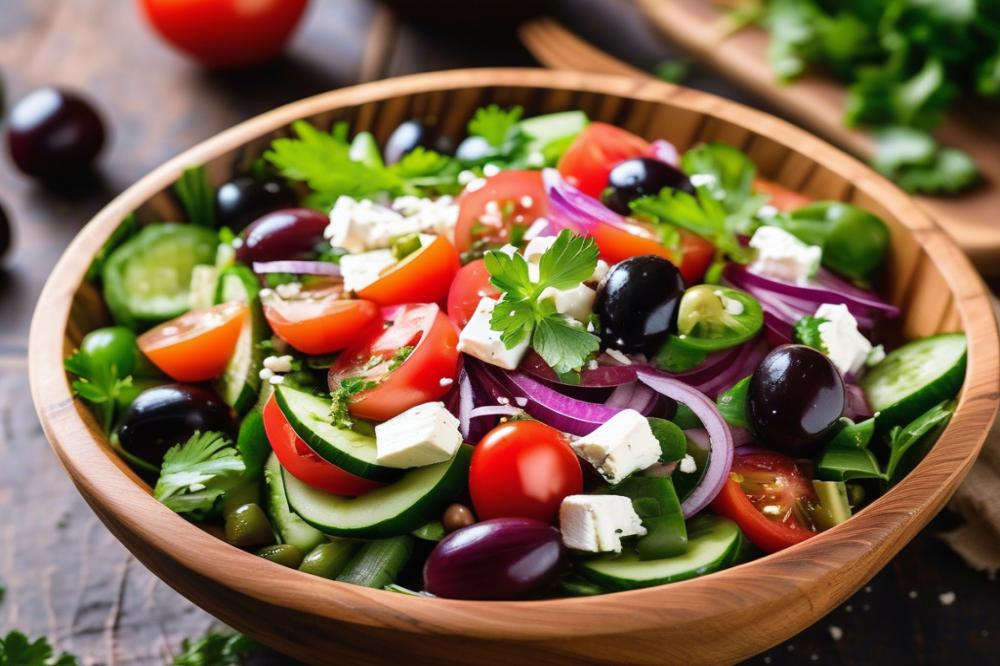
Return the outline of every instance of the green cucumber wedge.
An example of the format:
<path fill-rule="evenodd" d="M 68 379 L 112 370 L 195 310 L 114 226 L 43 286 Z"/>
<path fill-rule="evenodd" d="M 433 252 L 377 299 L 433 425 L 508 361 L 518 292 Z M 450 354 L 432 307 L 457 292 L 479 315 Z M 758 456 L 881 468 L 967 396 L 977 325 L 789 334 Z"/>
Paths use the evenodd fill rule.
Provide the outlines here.
<path fill-rule="evenodd" d="M 876 425 L 882 432 L 896 425 L 905 425 L 934 405 L 954 397 L 960 388 L 966 371 L 966 339 L 963 333 L 943 334 L 912 341 L 893 351 L 861 379 L 860 384 L 873 411 L 877 414 Z"/>
<path fill-rule="evenodd" d="M 440 515 L 445 506 L 465 490 L 472 447 L 464 444 L 452 460 L 410 470 L 399 481 L 354 498 L 331 494 L 304 484 L 286 471 L 282 474 L 289 506 L 310 525 L 330 535 L 374 539 L 408 534 Z"/>
<path fill-rule="evenodd" d="M 264 476 L 267 489 L 267 501 L 266 512 L 273 528 L 276 532 L 280 542 L 294 545 L 303 553 L 308 553 L 327 541 L 324 534 L 308 524 L 290 509 L 286 495 L 281 466 L 276 457 L 272 454 L 265 465 Z"/>
<path fill-rule="evenodd" d="M 259 373 L 262 368 L 264 353 L 259 343 L 268 335 L 268 327 L 259 302 L 257 280 L 250 269 L 241 265 L 234 265 L 225 269 L 219 276 L 214 297 L 215 303 L 234 301 L 245 303 L 250 307 L 250 314 L 242 329 L 233 354 L 223 374 L 218 381 L 217 389 L 222 398 L 240 414 L 246 413 L 257 403 L 261 382 Z"/>
<path fill-rule="evenodd" d="M 376 444 L 374 438 L 351 430 L 334 426 L 329 420 L 330 400 L 289 386 L 280 385 L 274 390 L 277 404 L 297 435 L 302 438 L 317 455 L 350 473 L 372 481 L 391 482 L 401 478 L 401 470 L 376 464 Z"/>
<path fill-rule="evenodd" d="M 583 576 L 607 589 L 618 591 L 635 589 L 680 581 L 704 575 L 730 566 L 738 560 L 742 547 L 742 535 L 735 523 L 727 519 L 715 516 L 707 515 L 692 519 L 688 524 L 688 551 L 682 555 L 654 560 L 640 560 L 634 552 L 622 555 L 610 554 L 577 562 L 577 569 Z"/>

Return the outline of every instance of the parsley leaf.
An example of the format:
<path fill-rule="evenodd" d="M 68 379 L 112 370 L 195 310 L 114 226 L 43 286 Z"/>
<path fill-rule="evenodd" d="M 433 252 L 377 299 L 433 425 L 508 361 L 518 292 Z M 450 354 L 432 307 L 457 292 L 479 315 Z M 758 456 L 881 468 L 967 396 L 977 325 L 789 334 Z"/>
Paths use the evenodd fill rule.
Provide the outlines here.
<path fill-rule="evenodd" d="M 195 641 L 186 638 L 182 644 L 182 652 L 174 658 L 173 666 L 237 666 L 242 663 L 256 645 L 254 641 L 248 637 L 237 633 L 225 633 L 209 630 L 203 637 Z"/>
<path fill-rule="evenodd" d="M 395 351 L 390 359 L 387 367 L 389 372 L 392 372 L 402 365 L 409 357 L 415 349 L 415 345 L 406 345 L 399 348 Z"/>
<path fill-rule="evenodd" d="M 949 148 L 942 149 L 930 135 L 920 130 L 903 127 L 892 127 L 876 132 L 876 154 L 872 162 L 877 170 L 898 183 L 905 189 L 912 192 L 957 192 L 978 180 L 978 172 L 971 158 L 964 152 Z"/>
<path fill-rule="evenodd" d="M 245 470 L 245 464 L 227 436 L 218 432 L 196 432 L 187 442 L 173 447 L 166 452 L 161 469 L 153 494 L 156 499 L 175 512 L 199 519 L 209 514 L 214 508 L 218 499 L 239 482 Z"/>
<path fill-rule="evenodd" d="M 579 370 L 587 359 L 599 349 L 599 339 L 570 317 L 557 312 L 551 299 L 541 297 L 546 288 L 567 289 L 582 283 L 592 275 L 598 259 L 598 248 L 592 238 L 575 236 L 572 232 L 564 229 L 540 259 L 537 281 L 531 279 L 527 261 L 518 253 L 509 254 L 496 250 L 487 252 L 484 258 L 493 285 L 504 294 L 491 315 L 491 329 L 501 333 L 501 339 L 509 350 L 530 336 L 532 346 L 557 374 L 563 375 Z"/>
<path fill-rule="evenodd" d="M 340 381 L 339 385 L 331 394 L 330 422 L 336 427 L 350 429 L 354 424 L 348 409 L 351 399 L 357 394 L 375 387 L 377 382 L 360 377 L 346 377 Z"/>
<path fill-rule="evenodd" d="M 824 318 L 820 318 L 810 315 L 805 315 L 793 325 L 793 340 L 797 343 L 809 346 L 824 353 L 828 353 L 821 339 L 819 331 L 819 325 L 829 320 Z"/>
<path fill-rule="evenodd" d="M 78 350 L 64 360 L 64 369 L 78 377 L 70 383 L 74 393 L 90 403 L 95 413 L 106 431 L 110 431 L 119 400 L 134 390 L 132 375 L 120 376 L 115 365 L 95 367 L 91 363 L 87 354 Z"/>
<path fill-rule="evenodd" d="M 78 662 L 75 657 L 66 653 L 56 656 L 47 638 L 43 637 L 30 641 L 26 635 L 18 631 L 12 631 L 0 639 L 0 666 L 76 666 Z"/>
<path fill-rule="evenodd" d="M 482 137 L 492 146 L 500 151 L 517 140 L 519 132 L 518 124 L 523 114 L 523 107 L 515 106 L 508 110 L 503 109 L 494 103 L 488 106 L 478 109 L 468 124 L 467 128 L 470 135 Z"/>
<path fill-rule="evenodd" d="M 203 166 L 196 166 L 184 170 L 174 187 L 184 209 L 188 223 L 211 228 L 215 226 L 215 191 L 208 178 L 206 170 Z"/>

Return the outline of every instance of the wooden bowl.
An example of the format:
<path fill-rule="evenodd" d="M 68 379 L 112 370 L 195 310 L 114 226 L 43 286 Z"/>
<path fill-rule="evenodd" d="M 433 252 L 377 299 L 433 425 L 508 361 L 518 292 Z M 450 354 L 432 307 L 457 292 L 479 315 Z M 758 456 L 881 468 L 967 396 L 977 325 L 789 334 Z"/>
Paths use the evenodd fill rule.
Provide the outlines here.
<path fill-rule="evenodd" d="M 460 664 L 526 661 L 549 664 L 706 663 L 732 662 L 770 647 L 815 622 L 871 578 L 941 509 L 976 458 L 996 411 L 999 371 L 997 332 L 984 284 L 954 243 L 903 193 L 854 159 L 781 120 L 710 95 L 657 82 L 545 70 L 494 69 L 432 73 L 379 82 L 320 95 L 271 111 L 207 140 L 154 171 L 109 204 L 78 235 L 55 268 L 39 300 L 30 336 L 30 377 L 36 408 L 53 448 L 85 499 L 108 527 L 148 568 L 189 599 L 234 627 L 279 650 L 310 663 L 375 664 L 403 658 L 420 663 Z M 61 360 L 89 330 L 107 322 L 95 290 L 81 283 L 89 262 L 124 215 L 136 209 L 142 219 L 172 218 L 175 204 L 165 192 L 186 166 L 205 163 L 216 183 L 249 164 L 272 137 L 286 133 L 290 122 L 304 117 L 323 126 L 342 119 L 383 139 L 401 120 L 416 115 L 437 117 L 444 131 L 458 136 L 475 107 L 491 102 L 524 105 L 528 114 L 580 108 L 594 119 L 612 122 L 649 138 L 666 138 L 684 149 L 703 140 L 722 140 L 748 151 L 764 175 L 813 196 L 851 201 L 880 215 L 892 230 L 892 251 L 884 293 L 903 308 L 900 331 L 909 337 L 963 329 L 968 337 L 968 371 L 956 413 L 937 445 L 906 480 L 847 522 L 788 550 L 705 577 L 665 586 L 595 597 L 522 602 L 480 602 L 419 598 L 329 581 L 287 569 L 227 545 L 154 501 L 147 486 L 114 454 L 90 412 L 72 397 Z"/>

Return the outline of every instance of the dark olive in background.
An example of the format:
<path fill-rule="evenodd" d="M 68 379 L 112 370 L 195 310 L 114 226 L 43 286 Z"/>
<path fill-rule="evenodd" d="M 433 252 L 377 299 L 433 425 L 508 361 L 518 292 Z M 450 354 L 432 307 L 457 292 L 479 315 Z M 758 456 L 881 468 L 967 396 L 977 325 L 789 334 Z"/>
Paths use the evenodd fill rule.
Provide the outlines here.
<path fill-rule="evenodd" d="M 314 252 L 315 246 L 323 240 L 323 232 L 329 222 L 328 216 L 315 210 L 300 208 L 287 208 L 268 213 L 258 219 L 245 229 L 241 235 L 242 243 L 236 250 L 236 257 L 240 262 L 246 263 L 301 259 L 308 259 Z"/>
<path fill-rule="evenodd" d="M 167 450 L 174 445 L 187 441 L 195 431 L 220 431 L 232 435 L 235 429 L 235 417 L 229 406 L 212 391 L 200 386 L 175 383 L 158 386 L 142 392 L 132 403 L 122 417 L 118 432 L 118 440 L 125 451 L 146 461 L 155 466 L 160 465 Z"/>
<path fill-rule="evenodd" d="M 272 179 L 260 179 L 250 176 L 241 176 L 223 184 L 216 193 L 215 202 L 219 226 L 225 226 L 238 233 L 262 216 L 276 210 L 295 207 L 298 203 L 295 193 L 282 182 Z"/>
<path fill-rule="evenodd" d="M 810 347 L 802 345 L 783 345 L 772 350 L 763 360 L 751 377 L 747 399 L 747 418 L 752 432 L 761 444 L 779 449 L 793 456 L 812 453 L 816 446 L 832 434 L 843 412 L 846 400 L 844 382 L 839 372 L 826 355 Z"/>
<path fill-rule="evenodd" d="M 4 207 L 0 204 L 0 260 L 2 260 L 10 247 L 12 239 L 12 229 L 11 224 Z"/>
<path fill-rule="evenodd" d="M 692 193 L 694 190 L 686 174 L 671 165 L 656 159 L 645 157 L 627 159 L 614 167 L 610 173 L 608 185 L 601 197 L 606 206 L 623 215 L 629 215 L 631 211 L 629 204 L 640 197 L 657 195 L 663 188 L 668 187 Z"/>
<path fill-rule="evenodd" d="M 7 140 L 9 152 L 14 163 L 25 174 L 44 181 L 61 182 L 87 173 L 105 142 L 105 129 L 102 120 L 90 103 L 74 93 L 54 87 L 44 87 L 30 93 L 15 104 L 7 120 Z"/>
<path fill-rule="evenodd" d="M 424 121 L 416 119 L 411 119 L 400 124 L 392 133 L 387 140 L 383 152 L 386 164 L 393 164 L 399 162 L 404 156 L 418 147 L 444 154 L 450 154 L 453 149 L 453 144 L 450 138 L 438 134 L 434 128 L 436 124 L 436 119 L 428 119 Z"/>
<path fill-rule="evenodd" d="M 677 309 L 685 288 L 681 274 L 670 261 L 656 255 L 643 255 L 630 258 L 613 266 L 598 288 L 594 308 L 599 320 L 602 346 L 629 353 L 655 353 L 665 341 L 675 323 Z"/>
<path fill-rule="evenodd" d="M 527 19 L 545 13 L 551 4 L 551 0 L 425 0 L 418 2 L 411 0 L 382 0 L 393 8 L 395 12 L 411 21 L 423 24 L 429 29 L 434 30 L 459 31 L 463 34 L 474 33 L 481 37 L 491 37 L 504 28 L 512 28 Z"/>

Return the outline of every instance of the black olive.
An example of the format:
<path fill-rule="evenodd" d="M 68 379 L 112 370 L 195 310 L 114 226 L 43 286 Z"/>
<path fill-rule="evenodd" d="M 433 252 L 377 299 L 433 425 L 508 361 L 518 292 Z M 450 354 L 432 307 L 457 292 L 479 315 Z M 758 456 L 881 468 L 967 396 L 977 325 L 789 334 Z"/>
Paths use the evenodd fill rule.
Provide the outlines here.
<path fill-rule="evenodd" d="M 387 164 L 393 164 L 399 162 L 404 156 L 419 146 L 443 154 L 450 154 L 454 148 L 449 137 L 437 134 L 432 128 L 435 123 L 431 121 L 426 124 L 420 120 L 412 119 L 400 124 L 392 133 L 386 142 L 384 150 L 384 159 Z"/>
<path fill-rule="evenodd" d="M 2 259 L 10 247 L 12 236 L 12 231 L 10 221 L 3 206 L 0 206 L 0 259 Z"/>
<path fill-rule="evenodd" d="M 296 194 L 282 182 L 271 179 L 259 179 L 249 176 L 241 176 L 222 185 L 217 191 L 215 200 L 219 226 L 225 226 L 238 233 L 264 214 L 283 208 L 292 208 L 298 205 Z"/>
<path fill-rule="evenodd" d="M 156 466 L 160 465 L 167 450 L 174 445 L 187 441 L 195 431 L 219 431 L 233 435 L 235 430 L 234 414 L 228 405 L 212 391 L 199 386 L 176 383 L 153 387 L 141 393 L 133 402 L 122 417 L 118 432 L 119 442 L 126 451 Z"/>
<path fill-rule="evenodd" d="M 751 377 L 747 400 L 747 416 L 751 431 L 762 444 L 775 447 L 793 455 L 808 454 L 832 432 L 843 412 L 845 404 L 845 391 L 843 379 L 828 357 L 813 348 L 802 345 L 783 345 L 772 350 L 763 360 Z"/>
<path fill-rule="evenodd" d="M 602 346 L 630 353 L 653 353 L 663 344 L 675 322 L 677 309 L 685 288 L 682 276 L 676 267 L 666 259 L 653 255 L 645 255 L 630 258 L 615 265 L 598 288 L 594 310 L 599 320 Z"/>
<path fill-rule="evenodd" d="M 611 209 L 623 215 L 629 215 L 631 211 L 629 205 L 633 201 L 642 197 L 656 195 L 665 187 L 677 189 L 690 193 L 695 192 L 687 176 L 680 170 L 664 162 L 651 158 L 642 157 L 625 160 L 614 167 L 609 175 L 608 185 L 602 194 L 602 201 Z"/>

